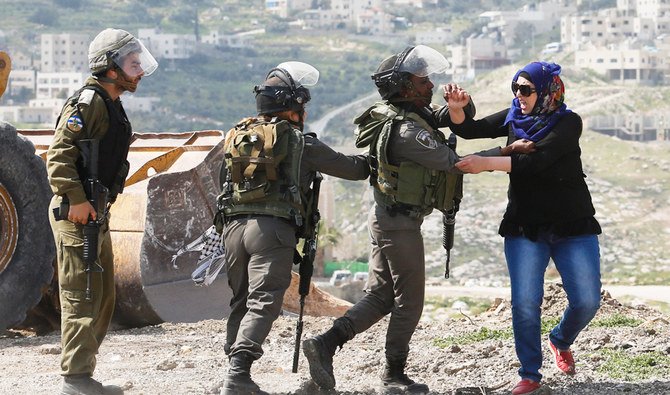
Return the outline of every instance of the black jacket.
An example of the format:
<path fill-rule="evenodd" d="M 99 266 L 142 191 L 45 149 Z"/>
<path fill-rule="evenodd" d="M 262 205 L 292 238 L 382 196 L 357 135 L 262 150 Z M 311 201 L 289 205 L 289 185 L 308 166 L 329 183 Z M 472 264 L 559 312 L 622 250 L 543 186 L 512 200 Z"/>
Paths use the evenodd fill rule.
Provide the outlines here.
<path fill-rule="evenodd" d="M 573 236 L 585 234 L 600 234 L 602 229 L 594 217 L 595 212 L 582 168 L 579 140 L 582 132 L 582 119 L 575 113 L 567 113 L 559 121 L 548 135 L 536 143 L 536 151 L 529 154 L 511 154 L 512 167 L 509 175 L 508 204 L 499 232 L 503 236 L 517 236 L 522 234 L 531 239 L 536 239 L 538 231 L 549 231 L 558 236 Z M 503 125 L 508 110 L 503 110 L 479 120 L 468 118 L 461 124 L 452 126 L 452 130 L 459 136 L 466 139 L 507 137 L 507 145 L 518 139 L 510 128 Z"/>

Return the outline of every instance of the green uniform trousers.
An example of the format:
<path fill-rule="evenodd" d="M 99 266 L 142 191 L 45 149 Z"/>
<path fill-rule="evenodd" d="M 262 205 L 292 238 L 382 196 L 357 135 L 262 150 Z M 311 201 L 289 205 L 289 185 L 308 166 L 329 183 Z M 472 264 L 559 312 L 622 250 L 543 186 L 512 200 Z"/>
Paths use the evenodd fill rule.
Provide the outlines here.
<path fill-rule="evenodd" d="M 368 224 L 372 246 L 369 263 L 369 277 L 365 296 L 346 312 L 344 316 L 351 320 L 355 334 L 361 333 L 390 313 L 390 319 L 386 334 L 385 353 L 388 358 L 407 358 L 409 351 L 409 343 L 423 311 L 425 287 L 425 264 L 423 240 L 420 228 L 423 218 L 411 218 L 400 213 L 391 216 L 383 207 L 375 204 L 369 213 Z"/>
<path fill-rule="evenodd" d="M 226 252 L 226 265 L 229 285 L 234 293 L 230 303 L 231 312 L 227 322 L 226 342 L 224 349 L 227 355 L 231 356 L 237 353 L 247 353 L 257 360 L 263 355 L 262 344 L 268 335 L 274 322 L 280 314 L 284 295 L 291 282 L 291 273 L 296 242 L 296 228 L 286 220 L 277 217 L 257 215 L 249 215 L 230 220 L 225 226 L 223 233 Z"/>
<path fill-rule="evenodd" d="M 115 293 L 113 255 L 108 223 L 101 225 L 98 240 L 98 263 L 105 270 L 101 273 L 91 273 L 91 300 L 86 300 L 87 275 L 85 271 L 86 265 L 83 259 L 83 225 L 75 224 L 67 220 L 55 221 L 51 208 L 56 207 L 60 204 L 60 197 L 54 195 L 50 207 L 50 221 L 57 248 L 58 271 L 61 311 L 61 367 L 63 375 L 84 374 L 92 375 L 96 365 L 96 354 L 107 332 L 113 313 L 115 301 Z"/>

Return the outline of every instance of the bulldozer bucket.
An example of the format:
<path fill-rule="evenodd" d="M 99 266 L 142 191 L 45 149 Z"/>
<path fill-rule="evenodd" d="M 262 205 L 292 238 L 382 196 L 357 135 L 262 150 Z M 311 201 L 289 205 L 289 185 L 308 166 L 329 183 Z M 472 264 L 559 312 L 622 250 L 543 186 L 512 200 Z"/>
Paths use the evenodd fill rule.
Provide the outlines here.
<path fill-rule="evenodd" d="M 210 287 L 195 287 L 190 277 L 198 258 L 198 252 L 186 253 L 177 259 L 176 265 L 172 266 L 172 256 L 183 246 L 197 237 L 211 225 L 215 210 L 216 197 L 219 192 L 219 170 L 223 157 L 222 149 L 223 131 L 210 130 L 180 133 L 154 133 L 136 134 L 131 144 L 128 157 L 131 167 L 123 193 L 118 197 L 110 212 L 110 228 L 113 248 L 117 299 L 114 321 L 120 325 L 137 326 L 156 324 L 164 321 L 191 322 L 209 318 L 222 318 L 228 316 L 231 295 L 223 272 Z M 20 133 L 34 143 L 37 154 L 45 160 L 48 147 L 53 135 L 52 130 L 25 130 Z"/>
<path fill-rule="evenodd" d="M 197 238 L 211 225 L 216 209 L 216 198 L 220 189 L 219 171 L 223 158 L 223 132 L 215 130 L 178 133 L 138 133 L 131 144 L 128 158 L 131 167 L 123 193 L 119 195 L 110 212 L 110 228 L 113 247 L 117 301 L 115 309 L 114 322 L 124 326 L 141 326 L 168 322 L 193 322 L 205 319 L 220 319 L 228 316 L 231 294 L 224 269 L 210 286 L 196 287 L 190 277 L 200 256 L 198 251 L 188 252 L 178 257 L 173 265 L 173 257 L 178 250 Z M 340 316 L 351 305 L 313 287 L 308 300 L 306 314 Z M 36 155 L 46 161 L 46 152 L 53 136 L 53 130 L 21 130 L 18 137 L 33 143 Z M 10 194 L 2 192 L 2 177 L 0 173 L 0 210 L 0 224 L 17 222 L 11 210 Z M 284 310 L 298 312 L 298 278 L 295 274 L 284 301 Z M 15 239 L 11 236 L 0 238 L 0 263 L 12 259 L 1 251 L 11 249 Z M 43 174 L 38 181 L 48 185 L 48 181 Z M 0 292 L 4 282 L 0 274 Z M 34 286 L 44 289 L 45 285 L 41 283 Z M 51 298 L 57 299 L 57 292 L 52 293 Z M 46 214 L 48 203 L 42 209 Z M 58 305 L 56 300 L 48 305 Z M 52 266 L 52 254 L 48 263 Z"/>

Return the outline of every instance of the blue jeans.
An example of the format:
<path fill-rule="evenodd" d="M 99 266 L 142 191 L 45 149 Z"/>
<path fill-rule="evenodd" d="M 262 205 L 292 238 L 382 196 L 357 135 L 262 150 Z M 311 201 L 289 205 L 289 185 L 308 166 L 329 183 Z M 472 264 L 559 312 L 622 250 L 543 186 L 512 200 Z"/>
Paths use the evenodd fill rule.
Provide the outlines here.
<path fill-rule="evenodd" d="M 543 298 L 544 275 L 551 257 L 561 276 L 563 286 L 568 298 L 568 305 L 559 324 L 552 330 L 549 337 L 552 342 L 558 349 L 567 350 L 581 331 L 595 315 L 600 305 L 600 255 L 597 235 L 585 235 L 561 238 L 547 233 L 541 233 L 536 242 L 523 237 L 505 237 L 505 253 L 511 282 L 513 331 L 514 331 L 516 353 L 521 365 L 519 372 L 520 378 L 540 381 L 543 376 L 539 373 L 542 363 L 541 332 L 541 306 Z"/>

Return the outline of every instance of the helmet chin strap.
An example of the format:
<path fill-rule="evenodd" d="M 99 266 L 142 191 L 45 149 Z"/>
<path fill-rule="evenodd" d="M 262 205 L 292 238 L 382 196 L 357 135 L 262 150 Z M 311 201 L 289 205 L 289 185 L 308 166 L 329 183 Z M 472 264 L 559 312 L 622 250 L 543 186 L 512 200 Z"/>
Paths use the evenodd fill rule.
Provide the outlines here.
<path fill-rule="evenodd" d="M 100 76 L 96 78 L 100 81 L 114 84 L 125 91 L 128 91 L 132 93 L 135 92 L 138 86 L 138 81 L 132 81 L 123 70 L 117 68 L 117 78 L 113 79 L 105 76 Z"/>

